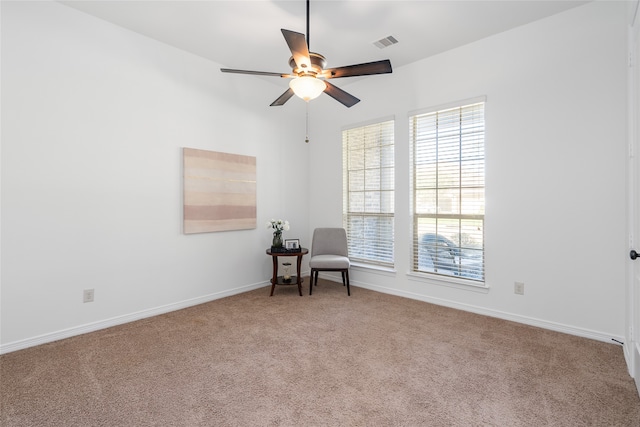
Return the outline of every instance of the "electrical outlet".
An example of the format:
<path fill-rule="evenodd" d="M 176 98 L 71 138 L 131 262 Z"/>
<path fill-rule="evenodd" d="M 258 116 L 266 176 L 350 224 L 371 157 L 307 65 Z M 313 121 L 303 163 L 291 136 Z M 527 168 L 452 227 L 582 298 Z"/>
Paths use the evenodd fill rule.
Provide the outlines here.
<path fill-rule="evenodd" d="M 520 295 L 524 295 L 524 283 L 520 282 L 515 282 L 514 285 L 514 293 Z"/>
<path fill-rule="evenodd" d="M 83 303 L 93 302 L 94 300 L 94 289 L 85 289 L 83 292 Z"/>

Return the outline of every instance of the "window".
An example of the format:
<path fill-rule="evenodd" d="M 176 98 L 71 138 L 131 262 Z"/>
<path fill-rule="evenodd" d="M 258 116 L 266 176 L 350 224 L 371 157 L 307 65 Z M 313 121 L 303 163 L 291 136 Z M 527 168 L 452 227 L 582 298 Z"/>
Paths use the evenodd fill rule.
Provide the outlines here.
<path fill-rule="evenodd" d="M 476 102 L 410 116 L 412 203 L 413 230 L 412 235 L 412 271 L 417 272 L 433 273 L 484 282 L 484 212 L 485 208 L 484 147 L 485 126 L 484 121 L 484 100 Z"/>
<path fill-rule="evenodd" d="M 394 256 L 394 121 L 390 120 L 342 131 L 343 148 L 343 222 L 347 233 L 350 258 L 354 261 L 385 266 L 393 266 Z"/>

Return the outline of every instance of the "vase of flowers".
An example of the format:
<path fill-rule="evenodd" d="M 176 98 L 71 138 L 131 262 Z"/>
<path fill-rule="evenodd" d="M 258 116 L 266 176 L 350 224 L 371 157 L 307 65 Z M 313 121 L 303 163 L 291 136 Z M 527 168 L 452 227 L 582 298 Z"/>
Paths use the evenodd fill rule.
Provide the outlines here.
<path fill-rule="evenodd" d="M 274 230 L 273 235 L 272 248 L 283 248 L 282 231 L 285 230 L 289 230 L 290 226 L 288 221 L 279 219 L 278 220 L 272 219 L 267 222 L 267 228 Z"/>

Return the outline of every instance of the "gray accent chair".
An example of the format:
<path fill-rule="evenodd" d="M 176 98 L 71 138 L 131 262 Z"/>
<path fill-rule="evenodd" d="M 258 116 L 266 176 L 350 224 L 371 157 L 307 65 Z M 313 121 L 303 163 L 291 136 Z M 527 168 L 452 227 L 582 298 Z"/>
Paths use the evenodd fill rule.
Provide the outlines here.
<path fill-rule="evenodd" d="M 350 261 L 348 257 L 348 248 L 346 232 L 344 228 L 315 228 L 312 241 L 311 257 L 309 263 L 311 271 L 310 280 L 310 290 L 309 295 L 312 295 L 313 285 L 317 286 L 318 276 L 318 271 L 337 271 L 341 272 L 343 285 L 347 287 L 348 296 L 350 296 L 350 290 L 349 275 Z"/>

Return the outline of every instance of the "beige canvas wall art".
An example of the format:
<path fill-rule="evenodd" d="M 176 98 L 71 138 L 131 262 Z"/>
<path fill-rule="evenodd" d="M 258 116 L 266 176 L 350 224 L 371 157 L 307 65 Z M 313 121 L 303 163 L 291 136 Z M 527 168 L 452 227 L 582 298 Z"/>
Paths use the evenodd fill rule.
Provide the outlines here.
<path fill-rule="evenodd" d="M 183 148 L 184 175 L 183 208 L 183 232 L 187 234 L 248 229 L 256 229 L 256 157 L 187 148 Z"/>

